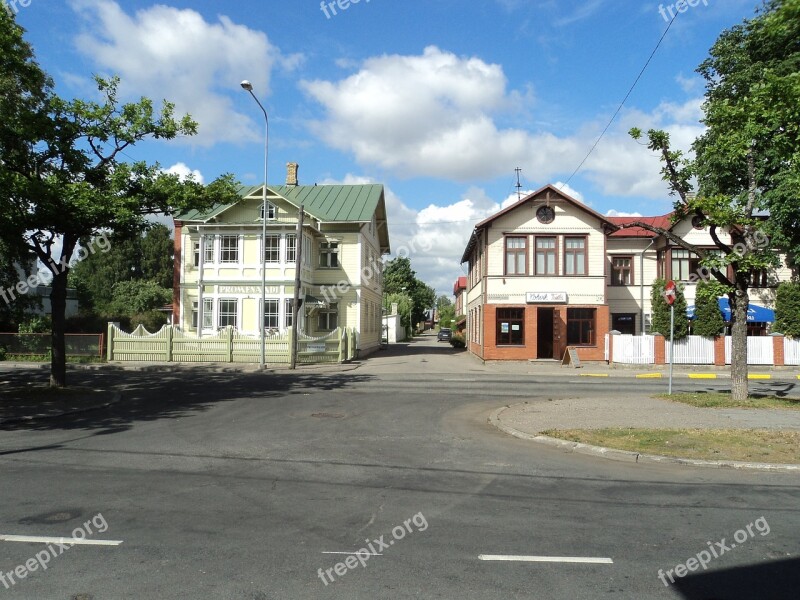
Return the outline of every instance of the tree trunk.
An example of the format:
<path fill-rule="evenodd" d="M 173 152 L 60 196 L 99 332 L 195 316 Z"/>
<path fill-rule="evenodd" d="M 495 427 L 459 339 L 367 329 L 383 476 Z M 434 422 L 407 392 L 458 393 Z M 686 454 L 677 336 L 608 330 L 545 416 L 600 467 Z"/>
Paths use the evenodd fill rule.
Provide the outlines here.
<path fill-rule="evenodd" d="M 749 304 L 749 296 L 746 284 L 743 288 L 737 281 L 737 289 L 729 294 L 729 300 L 732 318 L 732 347 L 731 370 L 731 385 L 732 401 L 743 401 L 749 397 L 748 378 L 747 333 L 747 312 Z"/>
<path fill-rule="evenodd" d="M 50 387 L 66 387 L 65 323 L 65 318 L 68 270 L 64 270 L 55 274 L 51 284 L 52 288 L 50 297 L 52 316 L 51 347 L 51 364 Z"/>

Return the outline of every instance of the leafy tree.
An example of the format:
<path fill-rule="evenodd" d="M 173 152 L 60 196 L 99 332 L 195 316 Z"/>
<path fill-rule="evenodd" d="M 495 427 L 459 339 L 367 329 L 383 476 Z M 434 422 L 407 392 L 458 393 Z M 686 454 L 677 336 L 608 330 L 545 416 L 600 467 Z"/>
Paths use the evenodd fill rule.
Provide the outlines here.
<path fill-rule="evenodd" d="M 455 315 L 455 306 L 449 305 L 440 310 L 439 317 L 439 328 L 452 328 Z"/>
<path fill-rule="evenodd" d="M 701 281 L 697 283 L 694 318 L 692 326 L 693 334 L 706 337 L 711 337 L 719 335 L 724 331 L 725 323 L 718 302 L 718 298 L 726 293 L 727 289 L 716 281 Z"/>
<path fill-rule="evenodd" d="M 441 311 L 445 308 L 453 305 L 451 298 L 447 295 L 442 294 L 436 300 L 436 306 L 437 310 Z"/>
<path fill-rule="evenodd" d="M 697 71 L 706 79 L 706 98 L 703 106 L 706 131 L 694 144 L 695 160 L 687 160 L 680 151 L 671 150 L 669 137 L 664 131 L 648 131 L 648 147 L 660 155 L 663 165 L 662 173 L 675 197 L 675 219 L 696 215 L 707 226 L 721 256 L 689 243 L 667 230 L 638 221 L 625 226 L 639 226 L 664 236 L 677 245 L 699 255 L 706 274 L 726 286 L 732 314 L 732 339 L 731 390 L 734 401 L 748 398 L 747 315 L 751 272 L 777 266 L 778 258 L 773 248 L 782 247 L 794 256 L 800 243 L 800 163 L 800 0 L 769 0 L 757 16 L 722 33 Z M 700 186 L 697 196 L 690 194 L 694 178 Z M 729 232 L 734 240 L 727 244 L 720 235 Z M 638 140 L 643 133 L 634 127 L 630 134 Z M 770 219 L 766 220 L 759 216 L 763 210 L 769 211 Z M 729 265 L 734 276 L 727 277 Z"/>
<path fill-rule="evenodd" d="M 401 318 L 401 325 L 407 333 L 411 331 L 412 327 L 412 300 L 410 296 L 404 292 L 402 293 L 395 293 L 385 294 L 383 298 L 383 305 L 389 312 L 395 302 L 398 306 L 398 313 Z"/>
<path fill-rule="evenodd" d="M 190 178 L 182 182 L 177 175 L 166 174 L 158 164 L 121 162 L 122 153 L 137 143 L 149 139 L 168 139 L 196 134 L 197 125 L 188 115 L 175 119 L 174 106 L 166 101 L 158 111 L 147 97 L 135 103 L 121 103 L 117 95 L 118 79 L 95 78 L 101 101 L 63 100 L 54 93 L 53 85 L 33 58 L 33 54 L 11 12 L 0 11 L 0 58 L 2 65 L 0 116 L 0 176 L 0 235 L 30 249 L 53 274 L 51 301 L 53 322 L 52 335 L 51 386 L 66 386 L 65 325 L 66 290 L 70 267 L 76 248 L 80 259 L 79 243 L 103 232 L 136 234 L 147 227 L 147 215 L 171 213 L 195 208 L 202 209 L 238 198 L 233 177 L 223 176 L 206 187 Z"/>
<path fill-rule="evenodd" d="M 155 281 L 158 285 L 164 288 L 172 289 L 174 273 L 174 244 L 170 230 L 165 224 L 157 223 L 149 228 L 144 236 L 140 238 L 141 254 L 141 272 L 144 279 Z"/>
<path fill-rule="evenodd" d="M 168 323 L 168 318 L 166 314 L 160 311 L 152 311 L 133 315 L 130 320 L 130 325 L 133 330 L 141 324 L 150 332 L 154 333 L 160 330 L 165 325 Z"/>
<path fill-rule="evenodd" d="M 426 311 L 434 306 L 436 298 L 435 290 L 417 278 L 415 272 L 411 267 L 411 260 L 407 257 L 399 257 L 386 263 L 384 270 L 384 294 L 408 294 L 413 302 L 412 313 L 412 325 L 424 320 Z"/>
<path fill-rule="evenodd" d="M 21 256 L 17 253 L 10 250 L 9 246 L 4 240 L 0 240 L 0 331 L 10 331 L 16 329 L 17 324 L 23 321 L 25 315 L 30 309 L 42 306 L 38 296 L 31 294 L 20 294 L 16 292 L 16 286 L 22 280 L 20 268 L 28 262 L 26 257 Z"/>
<path fill-rule="evenodd" d="M 660 333 L 668 340 L 670 339 L 671 309 L 665 298 L 664 293 L 666 286 L 666 281 L 662 279 L 655 279 L 652 285 L 651 292 L 652 320 L 651 329 L 653 333 Z M 674 319 L 674 340 L 680 340 L 686 338 L 689 333 L 689 324 L 687 314 L 687 304 L 681 286 L 676 286 L 676 297 L 673 305 L 675 310 Z"/>
<path fill-rule="evenodd" d="M 130 314 L 129 311 L 118 313 L 112 307 L 115 285 L 122 281 L 139 280 L 155 281 L 161 287 L 171 289 L 173 284 L 174 247 L 169 229 L 164 225 L 159 223 L 150 227 L 143 236 L 124 233 L 108 238 L 108 249 L 104 252 L 94 252 L 84 260 L 74 265 L 70 272 L 70 284 L 76 288 L 81 307 L 99 314 L 111 315 Z"/>
<path fill-rule="evenodd" d="M 784 282 L 780 284 L 777 291 L 774 330 L 790 337 L 800 338 L 800 282 Z"/>
<path fill-rule="evenodd" d="M 115 314 L 126 315 L 134 315 L 151 311 L 159 308 L 170 302 L 172 295 L 172 290 L 161 287 L 156 281 L 139 280 L 130 280 L 117 283 L 113 292 L 112 310 Z"/>

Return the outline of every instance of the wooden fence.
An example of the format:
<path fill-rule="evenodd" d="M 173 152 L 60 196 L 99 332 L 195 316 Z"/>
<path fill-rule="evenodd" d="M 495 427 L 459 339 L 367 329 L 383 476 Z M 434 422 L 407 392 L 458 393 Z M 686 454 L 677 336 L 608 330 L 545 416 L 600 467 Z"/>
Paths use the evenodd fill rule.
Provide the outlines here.
<path fill-rule="evenodd" d="M 173 326 L 164 326 L 160 331 L 151 334 L 141 324 L 132 333 L 126 333 L 114 324 L 109 324 L 108 333 L 107 355 L 108 361 L 189 362 L 259 363 L 261 355 L 261 339 L 257 336 L 248 336 L 229 328 L 222 329 L 214 335 L 200 338 L 188 334 Z M 357 346 L 357 334 L 356 330 L 340 328 L 323 337 L 312 337 L 298 331 L 298 345 L 297 362 L 301 364 L 340 363 L 355 358 Z M 292 350 L 291 329 L 285 333 L 267 335 L 265 339 L 265 363 L 274 365 L 289 364 Z"/>

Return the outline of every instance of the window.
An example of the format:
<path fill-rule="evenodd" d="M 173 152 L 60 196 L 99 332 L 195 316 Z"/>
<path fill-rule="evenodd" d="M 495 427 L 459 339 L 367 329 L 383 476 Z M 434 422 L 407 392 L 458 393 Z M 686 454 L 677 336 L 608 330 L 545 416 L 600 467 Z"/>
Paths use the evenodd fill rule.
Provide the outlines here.
<path fill-rule="evenodd" d="M 633 258 L 629 256 L 623 257 L 612 257 L 611 285 L 616 286 L 627 286 L 633 284 L 633 272 L 632 268 L 633 262 Z"/>
<path fill-rule="evenodd" d="M 687 250 L 683 249 L 672 249 L 671 253 L 672 257 L 672 279 L 680 281 L 688 281 L 692 271 L 691 266 L 692 258 L 694 255 Z"/>
<path fill-rule="evenodd" d="M 297 240 L 296 234 L 287 234 L 286 239 L 286 262 L 291 264 L 296 262 Z"/>
<path fill-rule="evenodd" d="M 239 240 L 238 236 L 223 235 L 225 236 L 220 236 L 220 263 L 238 263 L 239 259 Z"/>
<path fill-rule="evenodd" d="M 203 298 L 203 329 L 211 329 L 213 326 L 213 300 L 210 298 Z M 198 301 L 192 301 L 192 328 L 197 329 L 198 323 Z"/>
<path fill-rule="evenodd" d="M 628 313 L 624 314 L 612 314 L 612 329 L 618 331 L 622 334 L 627 335 L 635 335 L 636 331 L 636 314 L 632 313 Z"/>
<path fill-rule="evenodd" d="M 524 308 L 497 308 L 497 345 L 524 345 Z"/>
<path fill-rule="evenodd" d="M 586 275 L 587 268 L 586 267 L 586 237 L 564 237 L 564 274 L 568 276 L 573 275 Z"/>
<path fill-rule="evenodd" d="M 267 205 L 267 220 L 276 220 L 276 206 L 268 202 Z M 262 202 L 260 209 L 260 218 L 263 219 L 264 217 L 264 206 Z"/>
<path fill-rule="evenodd" d="M 757 288 L 765 288 L 770 287 L 768 272 L 766 269 L 752 269 L 750 272 L 750 287 Z"/>
<path fill-rule="evenodd" d="M 279 299 L 265 299 L 264 310 L 264 325 L 265 329 L 275 329 L 279 328 Z"/>
<path fill-rule="evenodd" d="M 556 275 L 557 240 L 556 237 L 536 237 L 536 244 L 535 256 L 536 264 L 535 275 Z"/>
<path fill-rule="evenodd" d="M 276 234 L 267 234 L 265 241 L 265 247 L 264 260 L 268 263 L 280 263 L 280 240 L 281 236 Z"/>
<path fill-rule="evenodd" d="M 203 264 L 212 264 L 214 260 L 213 236 L 207 236 L 204 238 L 205 246 L 205 252 L 203 258 Z M 193 245 L 194 256 L 193 263 L 195 267 L 199 267 L 200 261 L 200 252 L 201 242 L 196 240 Z"/>
<path fill-rule="evenodd" d="M 293 299 L 285 299 L 285 327 L 288 328 L 292 326 L 293 320 Z"/>
<path fill-rule="evenodd" d="M 303 235 L 302 242 L 302 262 L 306 267 L 311 268 L 312 264 L 312 246 L 311 239 Z"/>
<path fill-rule="evenodd" d="M 506 266 L 505 275 L 527 275 L 527 237 L 506 237 Z"/>
<path fill-rule="evenodd" d="M 596 309 L 586 308 L 567 308 L 567 344 L 573 346 L 595 345 L 595 321 Z"/>
<path fill-rule="evenodd" d="M 339 246 L 338 242 L 322 242 L 320 245 L 320 267 L 325 268 L 335 268 L 339 266 Z"/>
<path fill-rule="evenodd" d="M 220 299 L 218 302 L 218 328 L 231 327 L 236 327 L 238 318 L 238 300 L 234 299 Z"/>
<path fill-rule="evenodd" d="M 326 307 L 321 309 L 318 316 L 318 330 L 323 331 L 332 331 L 338 327 L 338 303 L 331 303 Z"/>
<path fill-rule="evenodd" d="M 214 236 L 206 236 L 204 239 L 205 243 L 204 256 L 203 260 L 204 264 L 213 264 L 214 260 Z"/>

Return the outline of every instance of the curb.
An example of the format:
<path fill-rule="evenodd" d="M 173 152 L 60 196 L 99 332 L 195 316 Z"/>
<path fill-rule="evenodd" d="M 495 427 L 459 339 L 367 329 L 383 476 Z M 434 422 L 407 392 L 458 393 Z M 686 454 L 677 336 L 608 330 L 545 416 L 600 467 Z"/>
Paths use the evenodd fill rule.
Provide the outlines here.
<path fill-rule="evenodd" d="M 61 418 L 67 416 L 77 415 L 101 409 L 106 408 L 120 401 L 122 397 L 121 392 L 114 392 L 112 399 L 104 403 L 72 410 L 59 413 L 9 418 L 7 419 L 0 419 L 0 426 L 11 425 L 23 423 L 28 423 L 45 420 Z"/>
<path fill-rule="evenodd" d="M 740 470 L 752 470 L 773 472 L 800 473 L 800 465 L 786 464 L 758 463 L 735 461 L 717 461 L 663 456 L 646 454 L 591 445 L 554 438 L 540 434 L 532 435 L 513 428 L 502 423 L 500 415 L 513 405 L 507 405 L 496 410 L 489 416 L 489 422 L 498 429 L 512 436 L 522 439 L 539 443 L 574 453 L 582 454 L 624 462 L 659 464 L 675 464 L 700 467 L 725 468 Z"/>

